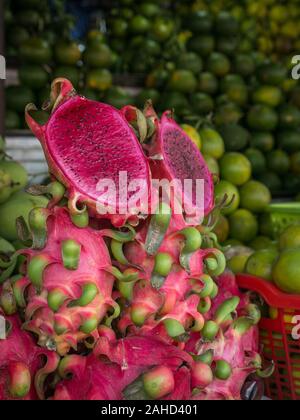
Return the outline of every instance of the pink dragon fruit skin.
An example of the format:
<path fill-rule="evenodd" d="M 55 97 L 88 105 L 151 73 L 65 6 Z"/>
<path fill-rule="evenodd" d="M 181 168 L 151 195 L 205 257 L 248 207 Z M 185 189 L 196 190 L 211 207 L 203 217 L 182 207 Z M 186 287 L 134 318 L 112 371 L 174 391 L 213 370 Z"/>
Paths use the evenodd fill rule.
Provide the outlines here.
<path fill-rule="evenodd" d="M 147 334 L 162 335 L 167 342 L 173 342 L 161 325 L 171 319 L 184 327 L 184 331 L 200 331 L 204 324 L 205 318 L 198 310 L 200 302 L 199 294 L 195 293 L 194 288 L 195 282 L 201 287 L 205 266 L 206 259 L 210 256 L 214 257 L 220 251 L 209 249 L 197 249 L 190 255 L 188 267 L 182 266 L 181 254 L 185 244 L 185 238 L 179 233 L 185 230 L 186 225 L 182 217 L 172 214 L 169 226 L 161 244 L 158 248 L 156 255 L 161 253 L 169 256 L 172 261 L 172 267 L 169 273 L 165 277 L 159 288 L 153 287 L 152 283 L 156 257 L 148 254 L 145 248 L 147 233 L 151 227 L 148 223 L 139 231 L 134 242 L 127 243 L 124 249 L 127 260 L 135 266 L 142 268 L 140 272 L 139 280 L 133 287 L 132 297 L 122 313 L 118 325 L 121 332 L 125 334 L 128 329 L 133 333 L 141 332 Z M 143 322 L 136 328 L 133 318 L 135 313 L 140 314 Z M 221 273 L 224 268 L 220 267 Z M 200 234 L 194 227 L 195 231 Z"/>
<path fill-rule="evenodd" d="M 259 351 L 259 336 L 257 327 L 253 326 L 245 332 L 241 333 L 232 325 L 220 332 L 218 336 L 212 343 L 208 343 L 201 340 L 194 335 L 188 344 L 186 350 L 202 354 L 212 349 L 214 356 L 214 361 L 225 360 L 232 367 L 232 374 L 227 381 L 216 379 L 200 393 L 195 395 L 194 399 L 201 399 L 213 400 L 217 399 L 234 400 L 239 400 L 241 397 L 241 390 L 248 376 L 252 373 L 256 371 L 255 361 Z M 210 319 L 216 311 L 217 307 L 227 299 L 235 296 L 239 296 L 241 300 L 236 314 L 242 316 L 246 307 L 250 302 L 249 297 L 241 293 L 237 286 L 235 276 L 230 272 L 225 272 L 218 280 L 218 285 L 220 291 L 218 297 L 214 300 L 214 304 L 212 309 L 207 317 Z"/>
<path fill-rule="evenodd" d="M 5 316 L 6 321 L 9 327 L 6 340 L 0 340 L 0 400 L 13 400 L 17 399 L 30 400 L 35 400 L 44 397 L 44 381 L 48 374 L 55 371 L 59 362 L 59 358 L 57 354 L 44 349 L 39 348 L 30 334 L 21 329 L 21 322 L 18 316 Z M 46 358 L 46 364 L 42 359 Z"/>
<path fill-rule="evenodd" d="M 92 354 L 87 357 L 77 356 L 67 356 L 64 373 L 72 373 L 72 379 L 64 379 L 57 385 L 54 396 L 55 400 L 67 399 L 72 400 L 120 400 L 125 399 L 124 390 L 144 373 L 148 371 L 155 366 L 164 366 L 169 368 L 174 372 L 175 390 L 165 398 L 168 399 L 187 399 L 190 394 L 189 370 L 183 364 L 189 365 L 193 363 L 192 358 L 186 353 L 153 337 L 133 336 L 110 343 L 106 338 L 100 338 Z"/>
<path fill-rule="evenodd" d="M 144 187 L 141 199 L 148 205 L 148 193 L 150 189 L 150 172 L 148 163 L 131 127 L 127 123 L 122 113 L 108 105 L 93 101 L 77 95 L 71 83 L 65 79 L 56 79 L 52 85 L 52 97 L 53 113 L 45 126 L 39 126 L 29 112 L 35 108 L 30 104 L 26 111 L 26 120 L 29 127 L 42 144 L 51 174 L 68 189 L 69 206 L 75 213 L 83 204 L 88 206 L 92 215 L 98 217 L 107 217 L 117 226 L 122 226 L 130 216 L 136 215 L 136 208 L 127 209 L 127 205 L 133 193 L 129 191 L 125 194 L 119 187 L 119 172 L 127 173 L 128 180 L 127 189 L 131 181 L 142 180 Z M 115 182 L 117 200 L 115 207 L 107 202 L 107 197 L 100 197 L 105 191 L 97 189 L 98 181 L 108 179 Z M 107 209 L 114 210 L 114 213 L 100 216 L 97 210 L 102 204 Z"/>
<path fill-rule="evenodd" d="M 112 298 L 112 293 L 114 278 L 109 272 L 111 268 L 111 260 L 101 232 L 89 228 L 81 229 L 74 226 L 66 209 L 56 207 L 49 215 L 47 221 L 47 233 L 48 239 L 45 247 L 41 250 L 25 250 L 28 259 L 26 276 L 15 283 L 14 289 L 25 295 L 25 289 L 28 296 L 22 300 L 27 303 L 25 310 L 26 323 L 25 328 L 37 334 L 39 338 L 39 344 L 56 350 L 64 356 L 71 348 L 77 349 L 77 344 L 89 335 L 82 327 L 87 323 L 92 322 L 91 334 L 97 334 L 97 326 L 104 318 L 111 307 L 117 307 Z M 80 247 L 79 263 L 77 269 L 72 270 L 65 267 L 62 255 L 62 245 L 67 240 L 74 240 Z M 39 261 L 43 261 L 44 258 L 46 262 L 41 273 L 40 284 L 33 282 L 34 279 L 30 278 L 30 265 L 32 261 L 39 267 Z M 87 285 L 96 288 L 90 301 L 80 303 L 79 299 Z M 53 297 L 58 299 L 58 303 L 51 304 L 50 296 L 53 292 Z"/>

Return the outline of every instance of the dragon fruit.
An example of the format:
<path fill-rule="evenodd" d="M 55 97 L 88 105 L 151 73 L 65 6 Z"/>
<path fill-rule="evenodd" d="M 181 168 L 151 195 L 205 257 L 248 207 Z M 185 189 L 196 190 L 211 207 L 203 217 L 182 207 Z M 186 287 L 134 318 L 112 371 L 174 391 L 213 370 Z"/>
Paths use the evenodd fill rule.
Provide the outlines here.
<path fill-rule="evenodd" d="M 108 400 L 137 399 L 149 399 L 149 386 L 153 392 L 153 380 L 162 380 L 164 386 L 157 386 L 161 398 L 174 399 L 188 399 L 190 392 L 189 370 L 184 365 L 191 365 L 193 361 L 190 355 L 174 346 L 169 345 L 154 337 L 133 336 L 111 342 L 105 337 L 100 338 L 92 353 L 87 357 L 75 355 L 67 356 L 61 361 L 58 371 L 62 379 L 55 389 L 54 399 L 59 400 L 63 399 Z M 73 379 L 68 379 L 71 373 Z M 183 373 L 186 378 L 183 380 Z"/>
<path fill-rule="evenodd" d="M 59 358 L 57 354 L 44 349 L 39 348 L 32 337 L 21 329 L 21 322 L 17 315 L 5 317 L 7 330 L 5 339 L 0 339 L 0 400 L 35 400 L 39 398 L 44 398 L 44 384 L 45 380 L 49 374 L 55 371 L 58 366 Z"/>
<path fill-rule="evenodd" d="M 23 251 L 27 258 L 27 263 L 24 269 L 24 277 L 14 282 L 13 289 L 18 305 L 25 310 L 25 321 L 24 328 L 38 335 L 40 345 L 56 351 L 63 356 L 72 348 L 76 350 L 78 343 L 93 334 L 97 339 L 97 329 L 102 320 L 109 323 L 114 315 L 108 315 L 108 311 L 112 308 L 118 312 L 118 307 L 112 298 L 112 293 L 114 278 L 110 273 L 111 269 L 111 260 L 101 232 L 88 228 L 80 229 L 73 224 L 67 209 L 57 207 L 52 210 L 36 209 L 30 214 L 30 224 L 32 232 L 34 247 Z"/>
<path fill-rule="evenodd" d="M 175 121 L 172 117 L 172 113 L 168 111 L 163 114 L 161 120 L 158 119 L 157 115 L 150 102 L 148 102 L 143 113 L 137 109 L 131 106 L 124 107 L 122 111 L 129 123 L 138 128 L 139 139 L 143 142 L 148 137 L 149 141 L 143 145 L 149 159 L 152 176 L 156 181 L 168 180 L 172 185 L 175 197 L 180 206 L 189 221 L 189 224 L 200 224 L 204 215 L 208 215 L 214 207 L 214 188 L 213 179 L 206 163 L 199 150 L 187 135 Z M 204 183 L 201 196 L 199 198 L 196 193 L 201 181 Z M 149 131 L 148 136 L 143 135 L 146 126 Z"/>
<path fill-rule="evenodd" d="M 127 207 L 134 193 L 130 189 L 131 182 L 141 181 L 142 189 L 140 196 L 141 201 L 148 203 L 147 196 L 150 189 L 150 174 L 148 162 L 136 138 L 133 130 L 127 123 L 122 113 L 108 105 L 93 101 L 77 95 L 71 83 L 65 79 L 56 79 L 52 85 L 51 99 L 49 104 L 52 114 L 46 125 L 40 126 L 33 118 L 32 113 L 36 108 L 31 103 L 26 109 L 26 119 L 27 123 L 42 145 L 49 165 L 50 173 L 66 187 L 69 201 L 69 208 L 73 214 L 79 214 L 85 211 L 87 205 L 92 216 L 99 216 L 100 208 L 105 207 L 101 217 L 107 217 L 117 226 L 122 226 L 128 218 L 136 216 L 137 210 L 134 205 Z M 104 190 L 100 194 L 98 182 L 106 179 L 113 180 L 116 188 L 116 199 L 113 207 L 109 208 L 111 204 L 104 195 Z M 120 185 L 119 173 L 126 173 L 127 183 Z"/>
<path fill-rule="evenodd" d="M 133 283 L 129 294 L 121 283 L 120 294 L 127 301 L 119 323 L 120 330 L 124 335 L 128 328 L 136 333 L 136 327 L 144 332 L 157 334 L 157 330 L 168 337 L 177 338 L 190 331 L 199 331 L 203 328 L 205 320 L 201 310 L 204 302 L 209 303 L 216 292 L 216 285 L 211 276 L 221 275 L 225 268 L 225 259 L 222 253 L 216 249 L 201 249 L 202 241 L 202 234 L 194 227 L 186 228 L 183 219 L 178 218 L 173 215 L 169 218 L 162 215 L 153 215 L 151 221 L 142 229 L 137 234 L 134 241 L 125 244 L 124 253 L 126 260 L 139 269 L 138 281 Z M 164 220 L 168 226 L 157 226 L 157 219 Z M 166 231 L 165 235 L 161 232 Z"/>
<path fill-rule="evenodd" d="M 208 217 L 207 225 L 200 224 L 201 216 L 209 214 L 214 207 L 212 178 L 200 153 L 167 112 L 159 120 L 149 103 L 143 113 L 130 105 L 119 112 L 111 107 L 77 96 L 69 82 L 59 78 L 53 84 L 50 105 L 52 114 L 47 124 L 41 128 L 31 117 L 32 106 L 27 107 L 26 120 L 42 143 L 54 181 L 49 186 L 31 188 L 34 194 L 46 193 L 53 197 L 47 209 L 34 209 L 29 218 L 29 230 L 19 221 L 22 235 L 32 241 L 32 249 L 21 251 L 27 259 L 21 270 L 22 276 L 5 283 L 0 299 L 7 312 L 13 313 L 17 306 L 24 317 L 23 327 L 37 336 L 39 345 L 63 357 L 46 394 L 55 400 L 66 399 L 106 400 L 117 399 L 240 399 L 243 385 L 248 376 L 261 369 L 256 326 L 260 315 L 247 296 L 242 295 L 236 286 L 234 277 L 222 274 L 227 264 L 212 231 L 212 217 Z M 134 179 L 142 180 L 147 187 L 147 207 L 155 191 L 151 179 L 174 181 L 190 178 L 195 188 L 198 179 L 204 179 L 204 203 L 198 203 L 194 194 L 178 188 L 176 182 L 171 193 L 177 201 L 184 202 L 187 211 L 179 214 L 175 211 L 175 201 L 167 202 L 162 193 L 151 204 L 157 210 L 148 217 L 134 205 L 121 212 L 124 202 L 131 198 L 118 188 L 119 207 L 111 214 L 98 214 L 99 207 L 107 207 L 109 203 L 98 196 L 97 184 L 103 177 L 118 182 L 121 171 L 128 172 L 128 183 Z"/>
<path fill-rule="evenodd" d="M 218 279 L 218 284 L 220 292 L 214 303 L 214 305 L 206 319 L 217 318 L 221 321 L 217 334 L 210 328 L 208 332 L 212 332 L 212 337 L 204 336 L 205 327 L 200 333 L 200 337 L 194 336 L 187 345 L 186 349 L 197 355 L 196 358 L 201 363 L 211 366 L 211 370 L 214 375 L 214 379 L 208 383 L 206 387 L 200 390 L 194 395 L 193 399 L 206 400 L 237 400 L 241 398 L 241 391 L 246 380 L 249 375 L 254 372 L 261 376 L 266 373 L 261 371 L 262 365 L 262 361 L 259 355 L 259 349 L 258 330 L 256 326 L 260 318 L 259 310 L 250 302 L 249 296 L 242 295 L 237 286 L 234 275 L 228 271 Z M 235 319 L 231 316 L 235 314 Z"/>

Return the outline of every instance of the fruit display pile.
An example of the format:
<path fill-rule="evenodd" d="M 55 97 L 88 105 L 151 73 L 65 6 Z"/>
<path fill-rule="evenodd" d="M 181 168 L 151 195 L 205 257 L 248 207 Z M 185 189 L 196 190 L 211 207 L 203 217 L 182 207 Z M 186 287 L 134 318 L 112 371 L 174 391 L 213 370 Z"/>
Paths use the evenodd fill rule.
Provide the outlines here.
<path fill-rule="evenodd" d="M 291 225 L 284 230 L 277 241 L 270 242 L 265 249 L 258 250 L 251 255 L 247 261 L 245 267 L 245 272 L 262 278 L 267 281 L 273 282 L 281 291 L 291 294 L 300 294 L 299 273 L 298 274 L 299 266 L 298 262 L 300 245 L 299 242 L 299 225 Z"/>
<path fill-rule="evenodd" d="M 242 22 L 242 31 L 243 35 L 241 43 L 244 51 L 248 51 L 253 48 L 266 54 L 271 54 L 274 59 L 285 58 L 287 54 L 297 54 L 299 50 L 299 28 L 297 24 L 300 15 L 299 4 L 297 1 L 287 1 L 283 0 L 279 1 L 271 0 L 263 1 L 243 0 L 237 4 L 237 2 L 230 0 L 222 0 L 210 3 L 201 0 L 196 2 L 194 7 L 209 8 L 216 11 L 227 10 L 240 21 Z"/>
<path fill-rule="evenodd" d="M 128 189 L 126 197 L 118 187 L 116 193 L 118 199 L 115 211 L 108 212 L 106 196 L 99 196 L 96 187 L 101 176 L 116 181 L 120 171 L 127 171 L 128 181 L 140 179 L 153 194 L 151 179 L 205 178 L 204 211 L 206 215 L 214 211 L 213 180 L 198 149 L 167 112 L 159 119 L 150 104 L 143 113 L 130 105 L 119 111 L 108 105 L 78 96 L 67 79 L 58 79 L 53 83 L 51 98 L 52 112 L 46 126 L 42 127 L 35 121 L 32 107 L 26 108 L 26 121 L 43 146 L 52 178 L 48 186 L 31 186 L 28 191 L 36 198 L 49 199 L 47 207 L 35 207 L 27 217 L 18 217 L 18 234 L 25 247 L 10 257 L 11 263 L 20 258 L 18 274 L 7 280 L 9 274 L 3 271 L 0 299 L 1 311 L 7 322 L 7 338 L 0 341 L 0 399 L 25 399 L 30 400 L 48 398 L 56 400 L 164 399 L 169 400 L 241 399 L 245 394 L 245 382 L 250 374 L 265 375 L 259 353 L 257 324 L 260 318 L 260 310 L 250 300 L 250 296 L 239 291 L 233 275 L 225 271 L 226 262 L 209 224 L 199 224 L 200 208 L 193 206 L 194 213 L 176 213 L 173 199 L 170 204 L 158 198 L 155 203 L 157 211 L 146 217 L 145 210 L 150 204 L 148 196 L 143 213 L 138 204 L 144 193 L 134 200 Z M 195 202 L 192 196 L 185 195 L 189 208 Z M 185 165 L 189 156 L 193 157 L 193 168 Z M 7 267 L 8 261 L 1 255 L 1 267 Z M 99 160 L 103 163 L 101 175 L 96 170 Z M 174 201 L 181 192 L 174 187 Z M 124 149 L 132 158 L 125 159 Z M 159 150 L 163 158 L 155 159 Z M 104 147 L 99 149 L 99 137 Z"/>

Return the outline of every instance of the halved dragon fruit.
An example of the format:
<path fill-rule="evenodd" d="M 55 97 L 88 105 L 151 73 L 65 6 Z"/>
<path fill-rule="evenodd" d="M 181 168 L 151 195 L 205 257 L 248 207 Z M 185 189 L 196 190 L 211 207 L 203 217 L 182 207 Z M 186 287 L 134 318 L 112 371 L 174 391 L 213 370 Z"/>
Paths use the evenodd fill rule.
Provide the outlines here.
<path fill-rule="evenodd" d="M 130 216 L 135 215 L 140 208 L 136 208 L 133 196 L 137 191 L 131 185 L 139 185 L 139 199 L 148 205 L 148 195 L 150 188 L 150 174 L 148 162 L 136 137 L 133 130 L 126 121 L 122 113 L 109 105 L 89 100 L 76 94 L 72 85 L 67 79 L 56 79 L 52 85 L 50 106 L 52 110 L 52 114 L 49 120 L 44 126 L 40 126 L 34 119 L 31 112 L 37 108 L 31 104 L 26 107 L 26 121 L 32 131 L 41 142 L 47 159 L 51 174 L 67 188 L 68 192 L 70 210 L 76 213 L 82 211 L 82 206 L 86 205 L 92 214 L 97 217 L 102 211 L 101 217 L 108 218 L 117 226 L 122 226 Z M 111 185 L 112 197 L 104 190 Z M 104 183 L 99 186 L 99 180 Z M 113 189 L 115 185 L 115 195 Z"/>
<path fill-rule="evenodd" d="M 172 207 L 179 214 L 185 214 L 189 224 L 201 224 L 204 215 L 209 214 L 214 206 L 214 189 L 213 178 L 205 161 L 199 150 L 189 137 L 174 120 L 170 111 L 165 111 L 160 121 L 150 101 L 148 102 L 143 113 L 139 110 L 131 106 L 124 107 L 122 111 L 126 119 L 136 130 L 148 156 L 153 180 L 160 181 L 159 187 L 162 187 L 162 181 L 167 181 L 172 184 L 170 192 L 170 183 L 165 189 L 165 193 L 171 194 Z M 158 185 L 153 184 L 154 189 L 158 190 Z"/>
<path fill-rule="evenodd" d="M 171 113 L 167 111 L 162 116 L 155 139 L 149 150 L 150 163 L 153 178 L 173 180 L 179 181 L 179 185 L 182 189 L 175 187 L 175 193 L 182 204 L 183 208 L 189 217 L 206 215 L 213 209 L 214 203 L 214 188 L 211 174 L 203 157 L 198 149 L 188 136 L 178 125 L 173 119 Z M 201 182 L 203 182 L 203 189 L 200 188 Z M 197 195 L 197 188 L 201 194 Z M 202 221 L 199 218 L 198 224 Z"/>

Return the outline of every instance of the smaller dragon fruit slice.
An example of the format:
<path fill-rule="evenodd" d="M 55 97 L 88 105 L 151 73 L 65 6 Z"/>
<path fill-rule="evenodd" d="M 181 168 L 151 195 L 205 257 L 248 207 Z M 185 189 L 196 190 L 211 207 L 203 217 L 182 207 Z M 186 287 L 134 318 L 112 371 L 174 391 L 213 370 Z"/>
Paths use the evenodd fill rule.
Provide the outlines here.
<path fill-rule="evenodd" d="M 30 334 L 22 330 L 20 319 L 16 315 L 4 317 L 7 325 L 7 335 L 6 339 L 0 340 L 0 400 L 35 400 L 44 398 L 44 382 L 47 376 L 56 370 L 60 359 L 56 353 L 37 347 L 33 339 Z"/>
<path fill-rule="evenodd" d="M 210 213 L 214 205 L 214 186 L 212 176 L 203 157 L 198 149 L 187 135 L 172 118 L 171 113 L 167 111 L 164 113 L 160 122 L 157 121 L 157 131 L 153 142 L 149 148 L 150 165 L 153 179 L 161 180 L 165 179 L 172 181 L 176 180 L 174 187 L 177 200 L 181 203 L 189 218 L 195 224 L 201 223 L 201 217 Z M 203 196 L 200 197 L 196 195 L 197 187 L 197 182 L 204 180 L 204 189 Z M 186 180 L 190 180 L 190 188 L 185 187 Z"/>
<path fill-rule="evenodd" d="M 150 172 L 147 160 L 133 130 L 127 122 L 122 113 L 109 105 L 89 100 L 76 94 L 71 83 L 65 79 L 56 79 L 52 85 L 51 99 L 52 113 L 49 120 L 45 125 L 41 126 L 33 119 L 31 112 L 36 108 L 31 104 L 26 107 L 26 121 L 32 131 L 41 142 L 47 159 L 51 174 L 68 189 L 70 211 L 82 213 L 82 207 L 86 205 L 89 209 L 93 216 L 110 219 L 117 226 L 122 226 L 130 216 L 135 216 L 140 209 L 134 198 L 135 194 L 139 194 L 139 200 L 147 206 L 150 187 Z M 105 187 L 112 191 L 112 196 L 105 193 Z M 99 187 L 99 181 L 105 181 L 105 185 Z M 106 212 L 110 214 L 101 214 Z"/>

